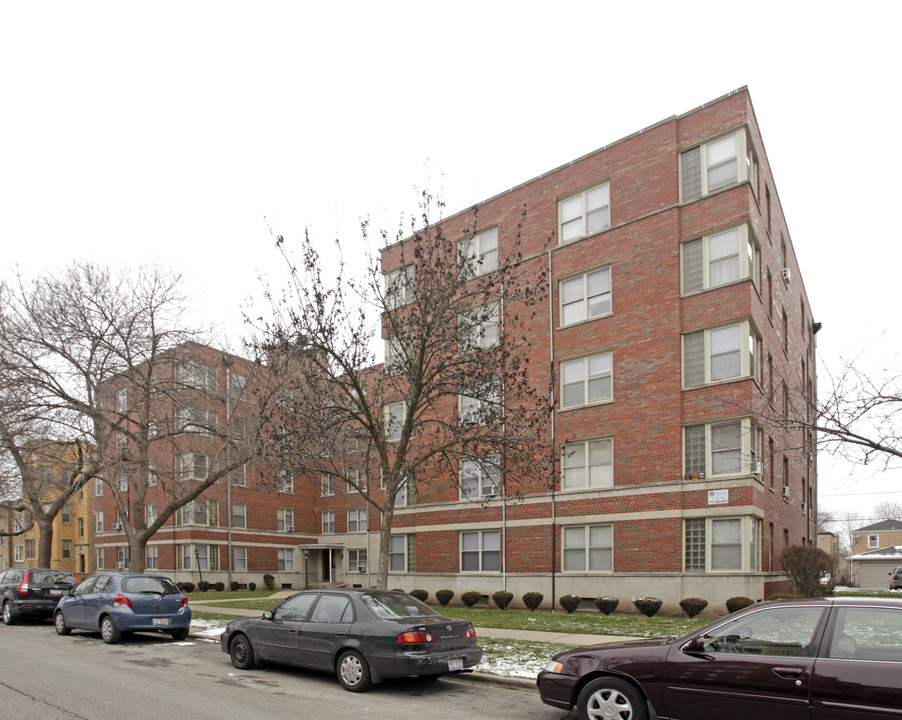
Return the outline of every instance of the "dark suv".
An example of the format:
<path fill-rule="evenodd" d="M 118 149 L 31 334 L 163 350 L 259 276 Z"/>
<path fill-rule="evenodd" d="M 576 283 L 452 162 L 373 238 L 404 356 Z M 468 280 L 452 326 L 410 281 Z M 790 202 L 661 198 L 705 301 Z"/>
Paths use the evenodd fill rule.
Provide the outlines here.
<path fill-rule="evenodd" d="M 52 617 L 58 601 L 79 582 L 71 572 L 44 568 L 9 568 L 0 573 L 0 600 L 3 622 L 8 625 L 14 624 L 19 617 L 27 617 L 48 619 Z"/>
<path fill-rule="evenodd" d="M 890 578 L 889 589 L 902 589 L 902 566 L 897 566 L 890 574 Z"/>

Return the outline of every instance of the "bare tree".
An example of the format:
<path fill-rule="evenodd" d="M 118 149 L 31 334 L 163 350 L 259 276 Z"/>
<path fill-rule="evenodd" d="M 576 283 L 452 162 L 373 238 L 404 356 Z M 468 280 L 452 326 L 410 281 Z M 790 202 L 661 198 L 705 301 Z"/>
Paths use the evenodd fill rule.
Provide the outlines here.
<path fill-rule="evenodd" d="M 902 521 L 902 503 L 890 501 L 882 501 L 876 505 L 873 511 L 873 515 L 877 521 L 885 521 L 889 520 Z"/>
<path fill-rule="evenodd" d="M 231 418 L 219 424 L 220 408 L 240 409 L 241 405 L 211 382 L 207 369 L 211 349 L 199 342 L 200 332 L 182 327 L 185 300 L 180 278 L 158 267 L 141 268 L 135 274 L 118 276 L 106 269 L 81 262 L 56 275 L 51 274 L 29 281 L 20 276 L 3 288 L 0 345 L 6 395 L 20 399 L 1 408 L 4 416 L 17 420 L 16 430 L 3 433 L 3 450 L 11 456 L 47 441 L 79 444 L 79 482 L 98 477 L 111 492 L 130 547 L 130 570 L 144 570 L 146 542 L 175 512 L 252 455 L 255 423 L 247 423 L 239 435 Z M 40 494 L 23 494 L 48 543 L 51 529 L 41 521 L 42 509 L 47 517 L 59 503 L 43 510 Z M 147 518 L 144 507 L 149 491 L 163 500 L 156 515 Z M 179 461 L 186 456 L 206 458 L 202 468 Z M 24 488 L 30 485 L 25 463 L 16 465 Z"/>
<path fill-rule="evenodd" d="M 549 398 L 533 391 L 526 358 L 531 310 L 545 292 L 543 260 L 524 262 L 518 254 L 521 228 L 476 251 L 474 239 L 478 213 L 471 211 L 468 225 L 448 232 L 442 223 L 430 224 L 431 197 L 424 192 L 421 207 L 422 230 L 401 230 L 394 238 L 383 232 L 385 267 L 371 257 L 363 279 L 347 277 L 343 263 L 334 278 L 324 276 L 323 263 L 309 236 L 301 244 L 301 259 L 296 266 L 281 236 L 276 242 L 291 270 L 288 289 L 272 298 L 275 319 L 262 327 L 260 342 L 271 353 L 269 365 L 284 390 L 278 410 L 279 431 L 276 437 L 280 460 L 312 480 L 329 482 L 360 495 L 377 511 L 381 522 L 377 586 L 387 587 L 391 533 L 396 506 L 442 488 L 459 488 L 460 496 L 482 503 L 488 495 L 516 496 L 518 483 L 547 472 Z M 377 367 L 374 345 L 385 342 L 385 363 Z M 364 245 L 370 241 L 366 222 L 362 227 Z"/>

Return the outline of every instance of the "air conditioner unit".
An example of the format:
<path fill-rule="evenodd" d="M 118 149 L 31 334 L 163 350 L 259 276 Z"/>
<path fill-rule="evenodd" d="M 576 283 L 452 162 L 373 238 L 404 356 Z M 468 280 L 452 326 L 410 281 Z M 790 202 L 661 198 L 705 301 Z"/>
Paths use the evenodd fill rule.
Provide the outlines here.
<path fill-rule="evenodd" d="M 121 523 L 114 523 L 112 527 L 114 531 L 115 530 L 122 530 L 123 528 L 123 524 Z"/>
<path fill-rule="evenodd" d="M 789 499 L 790 495 L 790 490 L 789 486 L 784 486 L 783 489 L 783 493 L 784 499 Z"/>
<path fill-rule="evenodd" d="M 803 502 L 801 507 L 802 509 L 803 514 L 807 514 L 807 503 Z"/>
<path fill-rule="evenodd" d="M 783 268 L 782 271 L 782 276 L 785 282 L 789 283 L 790 281 L 791 283 L 791 270 L 788 268 Z"/>
<path fill-rule="evenodd" d="M 126 563 L 122 562 L 117 562 L 116 564 L 116 568 L 119 569 L 125 569 L 126 567 Z"/>
<path fill-rule="evenodd" d="M 285 531 L 288 532 L 294 532 L 294 526 L 285 526 Z"/>
<path fill-rule="evenodd" d="M 761 475 L 763 472 L 763 463 L 760 461 L 752 461 L 750 464 L 750 470 L 751 474 L 757 475 Z"/>
<path fill-rule="evenodd" d="M 366 573 L 367 571 L 366 566 L 358 566 L 357 571 L 359 573 Z"/>

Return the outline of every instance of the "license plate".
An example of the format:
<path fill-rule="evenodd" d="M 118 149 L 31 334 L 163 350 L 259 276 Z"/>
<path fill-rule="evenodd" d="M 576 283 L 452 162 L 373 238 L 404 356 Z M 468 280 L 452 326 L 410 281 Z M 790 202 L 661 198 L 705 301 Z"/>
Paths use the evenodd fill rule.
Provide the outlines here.
<path fill-rule="evenodd" d="M 50 589 L 49 591 L 49 595 L 54 596 L 59 596 L 63 595 L 63 591 L 60 589 Z"/>
<path fill-rule="evenodd" d="M 169 624 L 169 618 L 153 618 L 151 623 L 155 626 L 165 626 Z"/>
<path fill-rule="evenodd" d="M 448 659 L 448 667 L 449 671 L 459 671 L 464 669 L 463 661 L 462 657 Z"/>

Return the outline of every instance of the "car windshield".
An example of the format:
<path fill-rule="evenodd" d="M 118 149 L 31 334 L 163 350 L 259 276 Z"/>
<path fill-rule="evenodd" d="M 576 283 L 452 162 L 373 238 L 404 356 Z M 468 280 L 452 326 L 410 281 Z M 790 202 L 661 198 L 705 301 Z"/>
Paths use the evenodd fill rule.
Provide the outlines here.
<path fill-rule="evenodd" d="M 364 595 L 362 599 L 367 608 L 377 617 L 384 619 L 418 617 L 434 617 L 439 615 L 433 609 L 411 596 L 404 594 L 382 594 L 378 595 Z"/>
<path fill-rule="evenodd" d="M 180 590 L 167 578 L 163 577 L 135 576 L 137 577 L 125 577 L 122 582 L 122 589 L 124 593 L 143 594 L 161 594 L 165 595 L 174 594 L 179 594 Z"/>
<path fill-rule="evenodd" d="M 31 571 L 29 581 L 36 584 L 43 583 L 51 583 L 53 584 L 75 586 L 76 582 L 75 578 L 68 572 L 60 571 L 47 570 L 45 571 Z"/>

